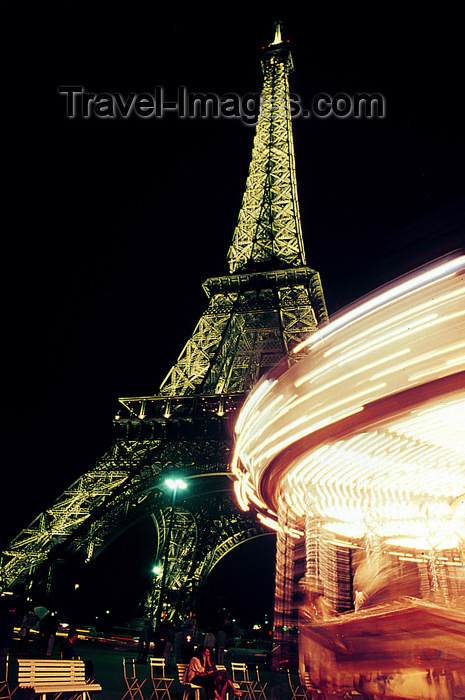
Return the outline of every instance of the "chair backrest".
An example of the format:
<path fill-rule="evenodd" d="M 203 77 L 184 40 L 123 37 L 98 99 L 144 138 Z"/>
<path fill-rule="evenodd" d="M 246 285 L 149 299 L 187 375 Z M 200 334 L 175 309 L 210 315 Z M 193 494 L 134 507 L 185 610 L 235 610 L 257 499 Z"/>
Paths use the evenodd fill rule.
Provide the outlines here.
<path fill-rule="evenodd" d="M 294 694 L 296 689 L 298 688 L 299 684 L 293 684 L 290 670 L 291 669 L 287 668 L 287 672 L 289 685 L 294 696 Z"/>
<path fill-rule="evenodd" d="M 179 683 L 182 685 L 185 685 L 187 681 L 187 672 L 189 665 L 190 664 L 181 663 L 177 663 L 176 665 L 177 667 Z"/>
<path fill-rule="evenodd" d="M 155 657 L 150 657 L 150 669 L 152 678 L 165 678 L 165 661 L 164 657 L 159 658 Z"/>
<path fill-rule="evenodd" d="M 7 654 L 4 656 L 0 656 L 0 683 L 6 683 L 8 679 L 8 671 L 9 655 Z"/>
<path fill-rule="evenodd" d="M 124 678 L 127 680 L 133 680 L 136 678 L 136 674 L 135 659 L 131 657 L 131 658 L 124 657 L 122 660 Z"/>
<path fill-rule="evenodd" d="M 233 679 L 233 681 L 249 681 L 249 677 L 247 665 L 245 663 L 231 662 L 231 668 Z"/>

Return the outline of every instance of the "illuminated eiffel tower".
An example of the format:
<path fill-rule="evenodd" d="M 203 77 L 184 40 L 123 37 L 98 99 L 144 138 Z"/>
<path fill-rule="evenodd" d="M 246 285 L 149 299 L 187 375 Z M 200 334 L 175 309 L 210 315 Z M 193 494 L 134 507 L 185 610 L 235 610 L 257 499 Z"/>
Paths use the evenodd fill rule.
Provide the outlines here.
<path fill-rule="evenodd" d="M 281 38 L 281 27 L 277 23 L 274 41 L 262 51 L 264 82 L 250 168 L 239 217 L 228 256 L 230 274 L 207 279 L 203 286 L 209 301 L 193 333 L 155 395 L 120 399 L 120 410 L 115 419 L 116 440 L 109 451 L 12 541 L 2 556 L 2 585 L 4 589 L 46 580 L 52 564 L 79 552 L 87 562 L 134 522 L 151 513 L 158 531 L 153 560 L 166 563 L 162 589 L 168 591 L 167 611 L 187 612 L 213 567 L 238 544 L 267 532 L 253 514 L 240 512 L 234 497 L 233 480 L 229 467 L 232 458 L 234 418 L 243 401 L 260 376 L 287 357 L 288 364 L 299 359 L 291 350 L 328 316 L 318 273 L 306 266 L 297 195 L 288 80 L 293 67 L 291 53 Z M 176 495 L 176 506 L 172 508 L 163 484 L 167 476 L 183 476 L 189 487 Z M 155 583 L 150 608 L 159 610 L 160 583 Z"/>

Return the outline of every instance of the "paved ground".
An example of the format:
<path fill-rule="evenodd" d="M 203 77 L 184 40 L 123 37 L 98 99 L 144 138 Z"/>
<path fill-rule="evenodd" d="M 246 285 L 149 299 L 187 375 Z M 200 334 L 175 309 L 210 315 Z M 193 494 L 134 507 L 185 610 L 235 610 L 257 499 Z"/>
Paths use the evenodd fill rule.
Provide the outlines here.
<path fill-rule="evenodd" d="M 127 689 L 124 681 L 122 661 L 124 656 L 134 658 L 138 655 L 129 650 L 125 651 L 83 642 L 79 642 L 78 653 L 82 659 L 92 661 L 96 680 L 103 688 L 103 692 L 94 694 L 94 700 L 122 700 Z M 290 700 L 290 696 L 286 674 L 272 674 L 262 665 L 262 660 L 258 658 L 261 679 L 267 682 L 266 692 L 267 700 Z M 151 679 L 149 663 L 136 665 L 139 678 L 146 681 L 142 687 L 144 700 L 149 700 L 153 690 Z M 182 700 L 182 689 L 177 680 L 177 674 L 174 667 L 170 667 L 168 676 L 176 678 L 171 687 L 171 700 Z M 20 690 L 14 694 L 14 700 L 24 700 L 30 696 L 27 691 Z M 249 666 L 251 672 L 255 667 L 255 660 L 251 654 Z M 11 661 L 11 675 L 14 675 L 15 663 L 13 648 L 13 657 Z M 124 700 L 130 700 L 129 694 Z M 139 695 L 135 700 L 142 700 Z M 193 700 L 193 693 L 190 698 Z"/>

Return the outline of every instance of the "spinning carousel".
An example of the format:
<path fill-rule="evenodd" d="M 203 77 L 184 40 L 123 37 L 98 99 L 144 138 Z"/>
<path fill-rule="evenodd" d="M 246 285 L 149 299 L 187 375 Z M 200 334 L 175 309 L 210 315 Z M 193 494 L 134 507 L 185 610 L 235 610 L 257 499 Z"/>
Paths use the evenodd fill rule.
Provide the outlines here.
<path fill-rule="evenodd" d="M 335 316 L 294 350 L 309 349 L 305 357 L 292 366 L 262 379 L 247 399 L 236 425 L 236 447 L 233 464 L 237 500 L 243 509 L 256 508 L 260 521 L 278 531 L 277 581 L 296 547 L 304 550 L 302 576 L 292 578 L 292 590 L 280 596 L 287 607 L 300 603 L 299 637 L 301 678 L 333 696 L 357 690 L 368 697 L 441 698 L 465 697 L 465 569 L 465 255 L 443 258 L 381 289 Z"/>

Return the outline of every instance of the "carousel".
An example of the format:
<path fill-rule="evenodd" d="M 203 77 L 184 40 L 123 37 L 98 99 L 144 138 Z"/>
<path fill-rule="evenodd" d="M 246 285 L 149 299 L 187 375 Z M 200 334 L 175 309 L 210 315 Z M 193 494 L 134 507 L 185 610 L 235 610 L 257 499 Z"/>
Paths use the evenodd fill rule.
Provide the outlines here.
<path fill-rule="evenodd" d="M 244 510 L 256 507 L 260 521 L 278 531 L 277 582 L 285 569 L 288 573 L 282 585 L 281 606 L 299 609 L 299 667 L 302 683 L 334 698 L 356 692 L 365 697 L 442 699 L 465 696 L 465 255 L 445 257 L 391 283 L 341 312 L 293 350 L 304 358 L 261 379 L 247 399 L 236 423 L 236 446 L 233 463 L 237 501 Z M 290 576 L 289 560 L 301 551 L 301 568 L 295 566 Z"/>

